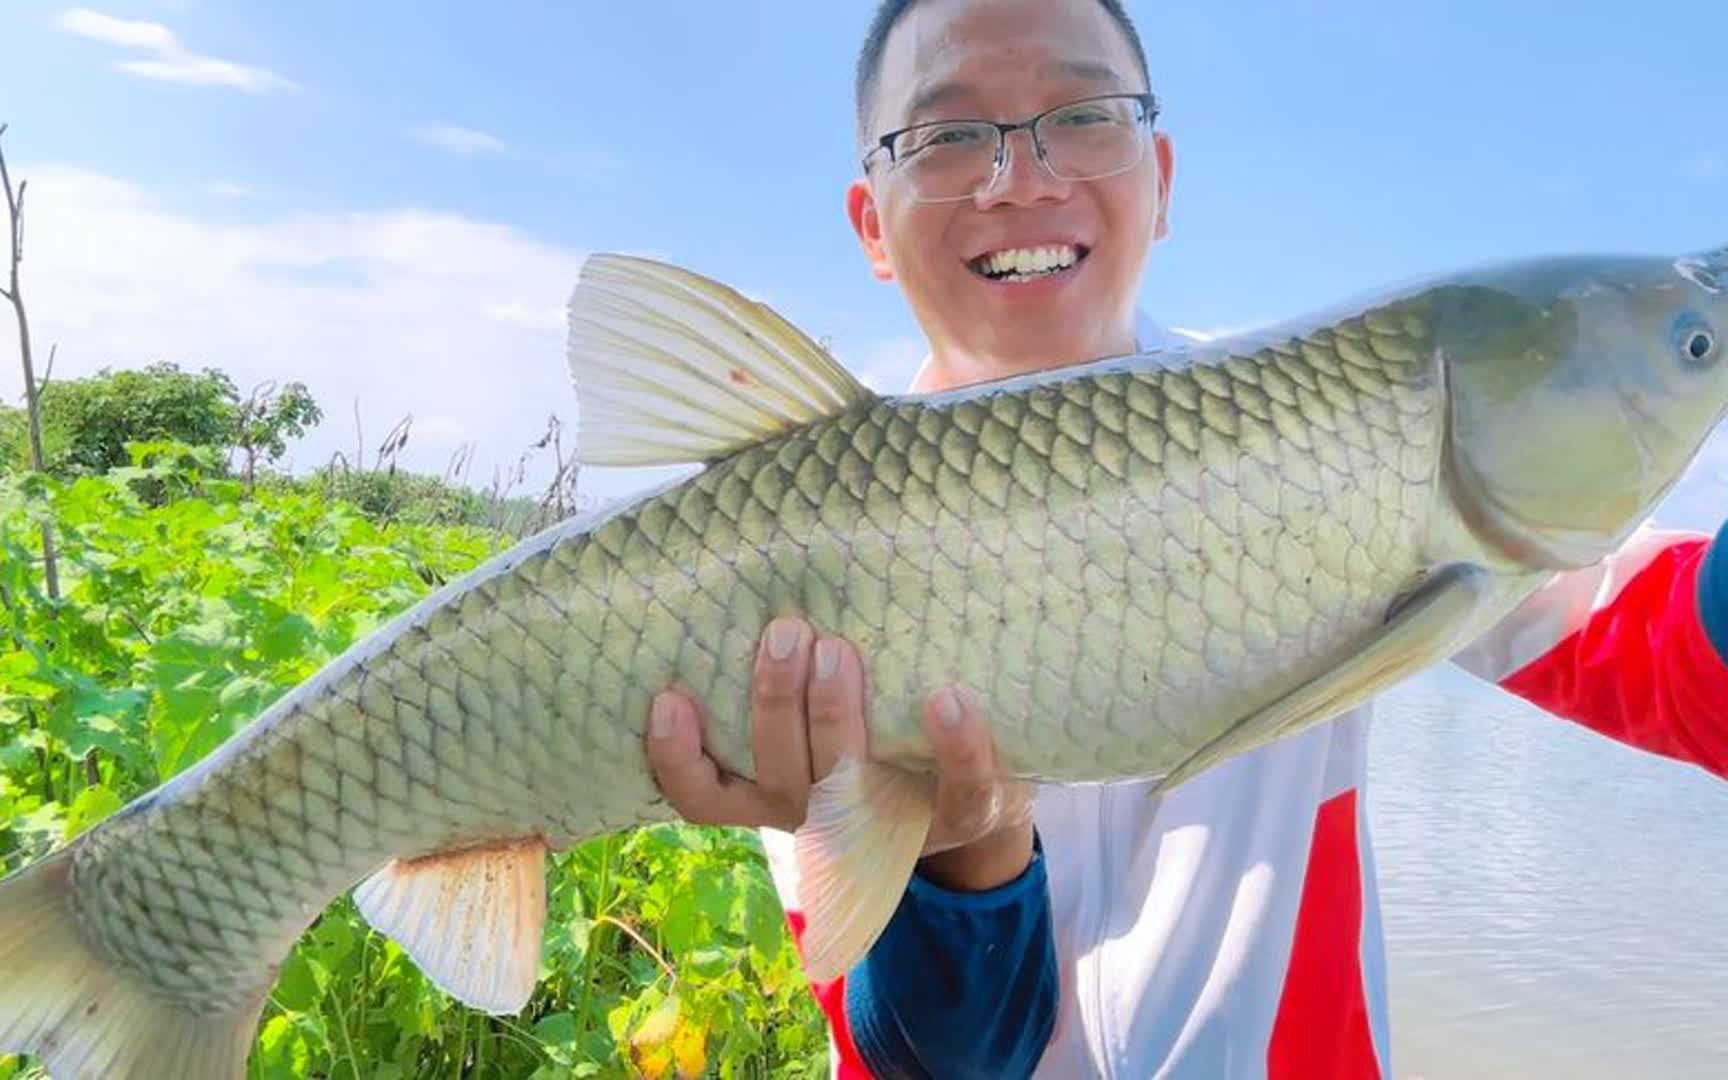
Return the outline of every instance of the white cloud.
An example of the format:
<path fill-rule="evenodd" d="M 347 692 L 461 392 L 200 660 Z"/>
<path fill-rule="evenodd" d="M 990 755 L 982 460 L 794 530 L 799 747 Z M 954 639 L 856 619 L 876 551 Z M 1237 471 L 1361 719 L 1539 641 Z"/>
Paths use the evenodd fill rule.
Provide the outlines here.
<path fill-rule="evenodd" d="M 242 222 L 202 220 L 167 207 L 148 190 L 113 177 L 73 167 L 19 164 L 15 176 L 30 179 L 31 201 L 25 286 L 41 351 L 58 342 L 57 379 L 165 360 L 193 369 L 208 365 L 226 370 L 244 391 L 261 382 L 305 381 L 325 411 L 324 423 L 293 451 L 293 465 L 302 470 L 354 449 L 356 398 L 369 454 L 402 415 L 415 416 L 404 466 L 440 474 L 460 444 L 477 447 L 471 477 L 483 485 L 544 431 L 549 413 L 573 424 L 577 413 L 565 361 L 560 313 L 579 273 L 582 253 L 540 241 L 512 227 L 415 207 L 375 212 L 290 214 Z M 0 395 L 15 401 L 21 392 L 16 363 L 0 363 Z M 8 319 L 0 330 L 0 357 L 15 356 L 15 331 Z"/>
<path fill-rule="evenodd" d="M 209 182 L 205 187 L 206 193 L 225 198 L 245 198 L 253 194 L 253 189 L 247 185 L 228 181 L 218 181 Z"/>
<path fill-rule="evenodd" d="M 151 80 L 196 86 L 227 87 L 254 93 L 265 93 L 296 89 L 293 83 L 268 70 L 209 57 L 185 54 L 151 60 L 128 61 L 118 64 L 119 70 Z"/>
<path fill-rule="evenodd" d="M 57 24 L 63 31 L 116 47 L 169 51 L 177 48 L 174 36 L 168 28 L 158 23 L 123 19 L 87 9 L 72 9 L 61 14 Z"/>
<path fill-rule="evenodd" d="M 565 312 L 562 307 L 554 306 L 531 307 L 519 302 L 485 304 L 482 310 L 486 317 L 503 324 L 533 329 L 563 329 L 566 323 Z"/>
<path fill-rule="evenodd" d="M 420 128 L 414 133 L 416 139 L 426 145 L 460 156 L 502 153 L 508 148 L 503 140 L 489 133 L 452 124 L 439 124 Z"/>
<path fill-rule="evenodd" d="M 116 65 L 119 70 L 146 79 L 188 85 L 232 88 L 254 93 L 266 93 L 296 89 L 291 81 L 265 68 L 243 64 L 198 53 L 183 46 L 169 28 L 159 23 L 140 20 L 127 20 L 85 8 L 77 8 L 63 12 L 57 21 L 59 28 L 68 33 L 117 48 L 139 50 L 152 54 L 150 58 L 124 61 Z"/>

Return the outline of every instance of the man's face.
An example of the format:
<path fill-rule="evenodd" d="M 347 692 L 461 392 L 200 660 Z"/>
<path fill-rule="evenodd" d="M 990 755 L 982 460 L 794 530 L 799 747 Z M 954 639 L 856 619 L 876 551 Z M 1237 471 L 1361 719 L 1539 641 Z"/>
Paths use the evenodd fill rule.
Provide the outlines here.
<path fill-rule="evenodd" d="M 848 210 L 878 278 L 898 281 L 937 355 L 972 381 L 1130 352 L 1135 294 L 1150 243 L 1162 231 L 1172 169 L 1169 142 L 1159 135 L 1133 169 L 1101 179 L 1074 182 L 1057 179 L 1037 161 L 1029 131 L 1009 135 L 1008 164 L 992 186 L 961 202 L 918 202 L 905 173 L 893 170 L 885 154 L 874 154 L 869 175 L 852 184 Z M 873 137 L 913 124 L 936 120 L 976 119 L 1018 121 L 1067 102 L 1095 95 L 1147 91 L 1125 35 L 1096 0 L 920 0 L 901 18 L 886 42 L 869 135 Z M 992 256 L 1009 250 L 1055 248 L 1079 259 L 1069 268 L 1019 281 L 992 280 Z"/>

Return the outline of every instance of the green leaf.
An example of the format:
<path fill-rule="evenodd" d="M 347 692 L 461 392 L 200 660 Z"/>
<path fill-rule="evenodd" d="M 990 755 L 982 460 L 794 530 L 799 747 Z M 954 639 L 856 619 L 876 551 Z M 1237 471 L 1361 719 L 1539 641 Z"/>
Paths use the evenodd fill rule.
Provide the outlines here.
<path fill-rule="evenodd" d="M 574 1064 L 578 1027 L 575 1016 L 567 1011 L 549 1014 L 534 1025 L 533 1032 L 548 1054 L 556 1063 L 563 1065 Z"/>
<path fill-rule="evenodd" d="M 679 903 L 669 907 L 660 921 L 658 930 L 668 950 L 680 956 L 685 954 L 708 938 L 710 932 L 699 906 L 693 903 Z"/>
<path fill-rule="evenodd" d="M 271 1018 L 264 1026 L 258 1039 L 254 1059 L 268 1080 L 290 1080 L 308 1075 L 310 1052 L 303 1033 L 289 1015 L 278 1015 Z"/>
<path fill-rule="evenodd" d="M 712 946 L 695 949 L 685 956 L 685 971 L 704 979 L 712 979 L 731 971 L 733 967 L 733 958 L 727 949 Z"/>
<path fill-rule="evenodd" d="M 324 971 L 337 972 L 355 951 L 361 940 L 354 921 L 356 917 L 347 911 L 338 909 L 326 914 L 309 935 L 308 943 L 312 948 L 312 956 Z"/>
<path fill-rule="evenodd" d="M 38 700 L 48 700 L 59 690 L 57 683 L 50 678 L 43 678 L 44 670 L 34 655 L 23 649 L 9 650 L 0 654 L 0 692 L 13 696 Z"/>
<path fill-rule="evenodd" d="M 51 802 L 44 804 L 29 812 L 13 818 L 10 824 L 13 831 L 19 839 L 18 848 L 32 859 L 47 853 L 54 845 L 56 840 L 65 835 L 65 808 L 58 803 Z"/>
<path fill-rule="evenodd" d="M 322 990 L 311 964 L 300 949 L 295 949 L 283 963 L 273 995 L 276 1000 L 283 1008 L 293 1012 L 309 1012 L 322 997 Z"/>
<path fill-rule="evenodd" d="M 105 786 L 98 785 L 84 789 L 75 798 L 66 815 L 63 838 L 69 840 L 118 811 L 124 805 L 120 796 Z"/>

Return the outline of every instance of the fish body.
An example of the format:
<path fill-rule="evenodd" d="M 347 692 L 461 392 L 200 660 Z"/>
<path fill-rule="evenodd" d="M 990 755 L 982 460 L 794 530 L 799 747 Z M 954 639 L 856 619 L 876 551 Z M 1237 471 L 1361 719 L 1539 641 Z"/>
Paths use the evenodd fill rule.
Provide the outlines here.
<path fill-rule="evenodd" d="M 38 1052 L 62 1075 L 238 1075 L 278 962 L 331 899 L 357 884 L 360 910 L 462 1001 L 499 1013 L 522 1006 L 538 969 L 545 851 L 674 815 L 655 789 L 640 746 L 651 695 L 678 684 L 706 703 L 709 751 L 733 772 L 750 776 L 749 677 L 761 627 L 789 611 L 856 643 L 867 663 L 872 763 L 850 763 L 817 789 L 798 850 L 813 880 L 831 882 L 811 899 L 811 977 L 842 972 L 872 941 L 904 887 L 929 822 L 931 756 L 918 724 L 922 699 L 933 687 L 960 682 L 980 695 L 1007 772 L 1054 782 L 1159 778 L 1166 789 L 1226 758 L 1321 722 L 1463 646 L 1557 571 L 1611 552 L 1678 477 L 1728 404 L 1719 327 L 1728 326 L 1728 252 L 1681 260 L 1545 260 L 1426 283 L 1308 320 L 1175 353 L 1118 358 L 940 394 L 876 397 L 771 312 L 695 275 L 635 259 L 593 259 L 572 302 L 572 349 L 587 460 L 604 464 L 706 463 L 701 473 L 535 536 L 430 597 L 291 692 L 211 756 L 0 888 L 0 966 L 39 977 L 0 988 L 0 1048 Z"/>

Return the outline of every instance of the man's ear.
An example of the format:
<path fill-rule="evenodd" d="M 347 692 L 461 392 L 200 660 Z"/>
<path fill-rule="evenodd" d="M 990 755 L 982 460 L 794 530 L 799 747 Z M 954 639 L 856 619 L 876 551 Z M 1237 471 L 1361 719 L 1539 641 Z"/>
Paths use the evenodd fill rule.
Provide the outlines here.
<path fill-rule="evenodd" d="M 884 245 L 880 219 L 870 184 L 866 178 L 859 177 L 850 184 L 846 194 L 847 214 L 871 267 L 873 275 L 880 281 L 893 281 L 894 275 Z"/>
<path fill-rule="evenodd" d="M 1162 132 L 1154 132 L 1154 151 L 1157 162 L 1157 209 L 1153 240 L 1155 243 L 1166 238 L 1169 232 L 1169 213 L 1175 168 L 1173 146 L 1169 136 Z"/>

